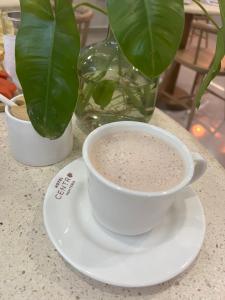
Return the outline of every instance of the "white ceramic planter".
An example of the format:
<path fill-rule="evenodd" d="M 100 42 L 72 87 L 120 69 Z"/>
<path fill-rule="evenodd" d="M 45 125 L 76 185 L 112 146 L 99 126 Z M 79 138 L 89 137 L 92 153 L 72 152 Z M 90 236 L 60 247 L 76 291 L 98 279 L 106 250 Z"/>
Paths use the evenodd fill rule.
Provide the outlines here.
<path fill-rule="evenodd" d="M 32 166 L 45 166 L 53 164 L 58 162 L 64 159 L 71 153 L 73 145 L 72 123 L 70 123 L 64 133 L 60 138 L 53 140 L 48 139 L 41 136 L 35 131 L 30 121 L 25 121 L 18 119 L 11 115 L 10 110 L 7 106 L 5 110 L 6 116 L 6 120 L 8 128 L 8 133 L 10 149 L 13 156 L 16 160 L 24 164 Z M 15 101 L 22 96 L 18 95 L 10 101 Z"/>

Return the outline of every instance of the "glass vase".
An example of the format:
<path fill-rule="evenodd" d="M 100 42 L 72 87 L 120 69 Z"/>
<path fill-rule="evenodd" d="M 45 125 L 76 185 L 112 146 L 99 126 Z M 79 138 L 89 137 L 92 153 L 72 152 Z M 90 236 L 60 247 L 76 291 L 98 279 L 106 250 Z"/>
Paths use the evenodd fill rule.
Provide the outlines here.
<path fill-rule="evenodd" d="M 78 66 L 80 78 L 80 90 L 75 112 L 77 119 L 78 126 L 87 133 L 91 131 L 97 127 L 107 123 L 116 121 L 129 120 L 145 122 L 149 122 L 154 111 L 158 84 L 158 78 L 154 78 L 150 79 L 146 77 L 128 62 L 122 53 L 117 43 L 111 34 L 107 40 L 87 47 L 82 50 L 80 56 Z"/>

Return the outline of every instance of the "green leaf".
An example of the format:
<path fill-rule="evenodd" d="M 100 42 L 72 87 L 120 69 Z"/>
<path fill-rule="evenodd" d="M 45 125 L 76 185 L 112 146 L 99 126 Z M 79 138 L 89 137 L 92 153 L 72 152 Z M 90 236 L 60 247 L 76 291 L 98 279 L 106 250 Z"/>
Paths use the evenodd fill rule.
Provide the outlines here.
<path fill-rule="evenodd" d="M 221 61 L 223 58 L 225 54 L 225 4 L 224 0 L 219 0 L 220 11 L 222 22 L 222 26 L 218 32 L 217 37 L 216 50 L 214 58 L 209 70 L 208 74 L 205 76 L 202 82 L 195 98 L 196 105 L 197 109 L 200 105 L 201 101 L 201 99 L 203 95 L 207 89 L 211 81 L 216 77 L 220 70 L 221 66 Z"/>
<path fill-rule="evenodd" d="M 118 2 L 118 0 L 107 0 L 107 5 L 110 24 L 113 32 L 123 52 L 129 61 L 144 74 L 149 77 L 154 77 L 162 73 L 172 61 L 180 44 L 182 36 L 184 24 L 184 17 L 183 0 L 125 0 Z"/>
<path fill-rule="evenodd" d="M 209 71 L 208 73 L 203 80 L 195 98 L 197 108 L 198 107 L 200 106 L 200 102 L 202 97 L 210 83 L 217 75 L 219 73 L 221 66 L 221 61 L 225 54 L 225 39 L 224 30 L 222 27 L 218 32 L 217 36 L 217 40 L 216 51 L 214 58 Z"/>
<path fill-rule="evenodd" d="M 97 82 L 93 92 L 93 98 L 96 104 L 100 105 L 103 110 L 108 104 L 109 104 L 111 100 L 117 83 L 111 80 L 103 80 L 98 83 Z"/>
<path fill-rule="evenodd" d="M 21 8 L 21 24 L 16 41 L 16 68 L 19 79 L 22 86 L 28 110 L 28 113 L 33 126 L 40 135 L 50 138 L 56 138 L 62 135 L 71 119 L 76 103 L 78 91 L 77 62 L 80 46 L 80 42 L 73 11 L 71 1 L 59 0 L 54 0 L 54 8 L 51 7 L 50 0 L 20 0 Z"/>

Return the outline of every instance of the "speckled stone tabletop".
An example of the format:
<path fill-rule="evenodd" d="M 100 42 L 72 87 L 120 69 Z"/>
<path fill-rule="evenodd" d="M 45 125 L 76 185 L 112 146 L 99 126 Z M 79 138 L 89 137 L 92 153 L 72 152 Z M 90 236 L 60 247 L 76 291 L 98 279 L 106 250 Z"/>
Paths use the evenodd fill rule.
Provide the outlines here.
<path fill-rule="evenodd" d="M 207 226 L 205 240 L 199 255 L 190 268 L 183 274 L 165 283 L 152 287 L 133 289 L 114 287 L 97 282 L 84 276 L 69 266 L 57 252 L 48 238 L 43 223 L 42 207 L 45 192 L 51 180 L 59 170 L 72 160 L 80 156 L 83 137 L 78 131 L 75 132 L 73 153 L 69 158 L 62 162 L 53 166 L 41 168 L 35 168 L 22 165 L 14 160 L 10 154 L 7 142 L 7 132 L 3 113 L 0 114 L 0 240 L 0 300 L 14 300 L 27 299 L 31 300 L 88 299 L 92 300 L 119 299 L 208 299 L 225 299 L 225 172 L 221 165 L 201 146 L 194 139 L 191 135 L 160 111 L 156 110 L 153 118 L 152 123 L 175 133 L 191 150 L 200 152 L 208 161 L 208 169 L 206 173 L 193 187 L 199 196 L 205 212 Z"/>

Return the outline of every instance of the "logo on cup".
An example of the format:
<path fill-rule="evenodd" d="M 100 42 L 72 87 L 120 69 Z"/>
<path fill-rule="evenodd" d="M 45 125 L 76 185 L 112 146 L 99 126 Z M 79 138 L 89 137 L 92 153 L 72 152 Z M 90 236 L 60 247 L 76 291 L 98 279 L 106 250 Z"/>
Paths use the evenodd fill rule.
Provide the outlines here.
<path fill-rule="evenodd" d="M 75 183 L 75 180 L 73 179 L 73 175 L 70 171 L 65 177 L 60 177 L 57 181 L 55 185 L 55 187 L 57 190 L 55 197 L 57 200 L 61 200 L 63 197 L 64 196 L 68 196 L 70 194 L 71 190 Z"/>

